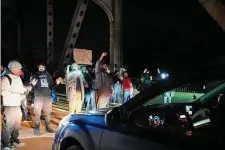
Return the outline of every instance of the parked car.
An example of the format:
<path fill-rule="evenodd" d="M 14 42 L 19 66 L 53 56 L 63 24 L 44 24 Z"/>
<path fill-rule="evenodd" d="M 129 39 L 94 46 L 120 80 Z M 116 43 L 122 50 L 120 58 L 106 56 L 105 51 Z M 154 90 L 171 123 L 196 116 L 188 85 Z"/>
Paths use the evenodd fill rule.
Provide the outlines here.
<path fill-rule="evenodd" d="M 95 111 L 83 112 L 67 116 L 61 120 L 54 141 L 53 150 L 139 150 L 165 150 L 174 149 L 179 150 L 202 149 L 213 149 L 216 145 L 216 149 L 224 149 L 223 144 L 224 139 L 225 117 L 225 76 L 221 75 L 212 75 L 200 73 L 189 77 L 172 76 L 166 80 L 163 80 L 140 93 L 129 101 L 120 106 L 101 109 Z M 162 94 L 171 90 L 175 91 L 174 95 L 172 98 L 172 103 L 164 104 Z M 190 89 L 196 86 L 195 90 L 185 91 L 176 90 L 187 85 Z"/>

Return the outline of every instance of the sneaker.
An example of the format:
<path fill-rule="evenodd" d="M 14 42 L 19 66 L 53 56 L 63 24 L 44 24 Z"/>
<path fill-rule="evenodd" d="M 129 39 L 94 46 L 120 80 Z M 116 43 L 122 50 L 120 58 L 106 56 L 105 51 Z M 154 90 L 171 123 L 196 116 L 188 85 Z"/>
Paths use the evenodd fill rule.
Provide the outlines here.
<path fill-rule="evenodd" d="M 46 128 L 46 131 L 50 133 L 55 133 L 55 131 L 49 127 L 50 128 Z"/>
<path fill-rule="evenodd" d="M 32 122 L 32 120 L 26 119 L 24 120 L 22 121 L 24 122 Z"/>
<path fill-rule="evenodd" d="M 26 144 L 22 142 L 16 143 L 18 142 L 14 142 L 13 141 L 12 146 L 17 147 L 21 147 L 25 145 Z"/>
<path fill-rule="evenodd" d="M 12 143 L 10 143 L 9 146 L 10 149 L 16 149 L 16 146 Z"/>
<path fill-rule="evenodd" d="M 41 120 L 45 120 L 45 117 L 43 116 L 40 117 Z"/>
<path fill-rule="evenodd" d="M 39 136 L 40 135 L 40 131 L 36 129 L 34 129 L 34 134 L 35 136 Z"/>
<path fill-rule="evenodd" d="M 4 146 L 2 150 L 14 150 L 16 148 L 5 147 Z"/>

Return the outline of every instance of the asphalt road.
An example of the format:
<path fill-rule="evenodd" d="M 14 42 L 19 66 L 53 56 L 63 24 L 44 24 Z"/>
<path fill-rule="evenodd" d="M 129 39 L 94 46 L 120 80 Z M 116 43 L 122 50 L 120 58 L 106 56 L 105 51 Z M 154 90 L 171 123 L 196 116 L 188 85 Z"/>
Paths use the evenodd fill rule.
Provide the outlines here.
<path fill-rule="evenodd" d="M 17 148 L 17 150 L 50 150 L 52 146 L 53 141 L 55 134 L 53 133 L 46 133 L 45 130 L 45 124 L 43 120 L 41 120 L 41 135 L 39 136 L 35 136 L 33 133 L 34 122 L 22 122 L 20 130 L 20 134 L 19 139 L 23 142 L 26 144 L 22 147 Z M 69 103 L 63 100 L 61 100 L 55 105 L 53 105 L 53 110 L 51 116 L 51 124 L 50 126 L 55 130 L 56 130 L 60 121 L 63 117 L 67 115 L 68 104 Z M 33 113 L 33 108 L 31 107 L 29 107 L 29 112 Z M 34 120 L 34 116 L 32 113 L 31 118 L 32 116 L 32 120 Z"/>
<path fill-rule="evenodd" d="M 19 139 L 26 144 L 25 145 L 25 146 L 17 148 L 17 150 L 50 150 L 53 142 L 54 136 L 56 134 L 52 133 L 46 133 L 45 130 L 45 124 L 43 120 L 41 120 L 41 135 L 39 136 L 35 136 L 33 133 L 34 122 L 26 122 L 22 122 L 20 130 L 20 134 Z M 68 114 L 68 103 L 65 98 L 64 96 L 60 96 L 60 100 L 55 104 L 53 104 L 53 110 L 51 116 L 51 127 L 56 130 L 60 121 L 62 120 L 62 118 Z M 29 108 L 29 112 L 31 112 L 32 121 L 34 120 L 33 108 L 30 105 Z"/>

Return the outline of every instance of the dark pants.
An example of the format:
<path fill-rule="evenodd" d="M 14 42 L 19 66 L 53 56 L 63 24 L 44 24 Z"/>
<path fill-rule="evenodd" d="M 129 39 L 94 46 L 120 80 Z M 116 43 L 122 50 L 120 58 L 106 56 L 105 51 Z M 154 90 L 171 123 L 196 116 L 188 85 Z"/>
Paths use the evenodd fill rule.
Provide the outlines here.
<path fill-rule="evenodd" d="M 22 107 L 24 120 L 28 120 L 28 112 L 27 103 L 27 99 L 25 99 L 21 101 L 21 105 Z"/>
<path fill-rule="evenodd" d="M 43 110 L 45 121 L 46 127 L 49 127 L 50 123 L 50 115 L 52 111 L 52 101 L 50 96 L 45 96 L 47 97 L 35 97 L 34 102 L 34 108 L 35 120 L 34 118 L 35 122 L 35 129 L 39 129 L 40 127 L 40 119 L 42 111 Z"/>
<path fill-rule="evenodd" d="M 4 108 L 2 124 L 2 131 L 1 138 L 3 146 L 4 147 L 8 147 L 10 143 L 17 142 L 15 143 L 19 143 L 18 136 L 19 138 L 19 129 L 21 124 L 22 114 L 20 106 L 5 106 Z"/>
<path fill-rule="evenodd" d="M 124 103 L 130 99 L 131 97 L 131 91 L 129 90 L 124 90 L 123 93 L 123 103 Z"/>
<path fill-rule="evenodd" d="M 85 94 L 86 103 L 87 103 L 86 107 L 86 111 L 92 110 L 96 108 L 95 99 L 95 91 L 93 90 L 88 90 Z"/>
<path fill-rule="evenodd" d="M 99 89 L 95 89 L 95 101 L 96 107 L 97 109 L 99 99 L 101 92 Z"/>

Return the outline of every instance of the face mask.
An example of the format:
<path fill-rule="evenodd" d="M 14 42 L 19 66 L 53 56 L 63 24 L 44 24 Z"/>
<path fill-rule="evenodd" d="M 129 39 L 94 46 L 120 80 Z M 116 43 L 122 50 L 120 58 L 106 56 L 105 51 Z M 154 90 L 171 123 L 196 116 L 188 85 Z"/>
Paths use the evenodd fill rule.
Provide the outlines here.
<path fill-rule="evenodd" d="M 17 76 L 23 76 L 24 75 L 23 71 L 19 70 L 11 70 L 12 73 Z"/>

